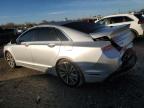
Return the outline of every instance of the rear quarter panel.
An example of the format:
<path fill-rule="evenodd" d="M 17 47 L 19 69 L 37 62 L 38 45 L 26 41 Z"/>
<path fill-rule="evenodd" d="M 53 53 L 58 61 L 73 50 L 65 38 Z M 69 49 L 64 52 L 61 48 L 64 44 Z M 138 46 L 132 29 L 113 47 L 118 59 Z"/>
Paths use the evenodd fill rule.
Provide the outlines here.
<path fill-rule="evenodd" d="M 65 44 L 67 43 L 62 43 L 59 54 L 58 59 L 58 60 L 64 58 L 66 58 L 72 60 L 74 62 L 87 62 L 96 63 L 98 61 L 102 54 L 102 52 L 101 48 L 110 44 L 110 42 L 105 42 L 99 41 L 101 42 L 73 42 L 69 43 Z"/>
<path fill-rule="evenodd" d="M 105 53 L 102 49 L 102 48 L 111 44 L 109 41 L 98 41 L 96 42 L 78 42 L 70 43 L 74 45 L 63 45 L 61 46 L 59 56 L 57 61 L 64 58 L 68 59 L 77 64 L 80 68 L 85 74 L 88 72 L 99 72 L 97 73 L 104 71 L 102 72 L 106 72 L 110 73 L 114 71 L 121 65 L 120 63 L 120 59 L 121 57 L 119 52 L 117 52 L 115 48 L 112 48 L 109 52 Z"/>

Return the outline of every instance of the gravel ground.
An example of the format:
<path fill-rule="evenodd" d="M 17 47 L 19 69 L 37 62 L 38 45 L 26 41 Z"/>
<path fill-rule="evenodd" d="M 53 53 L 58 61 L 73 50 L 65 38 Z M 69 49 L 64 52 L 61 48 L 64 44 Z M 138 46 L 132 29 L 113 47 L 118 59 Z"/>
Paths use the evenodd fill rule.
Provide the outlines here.
<path fill-rule="evenodd" d="M 43 74 L 37 71 L 28 69 L 26 68 L 18 68 L 14 70 L 10 69 L 7 65 L 3 59 L 0 59 L 0 108 L 144 108 L 144 61 L 143 63 L 144 57 L 144 39 L 142 40 L 137 40 L 135 43 L 135 49 L 137 53 L 138 59 L 138 61 L 135 67 L 127 74 L 120 76 L 114 77 L 110 79 L 105 82 L 101 83 L 86 84 L 83 86 L 79 88 L 70 88 L 66 86 L 56 77 L 49 75 Z"/>

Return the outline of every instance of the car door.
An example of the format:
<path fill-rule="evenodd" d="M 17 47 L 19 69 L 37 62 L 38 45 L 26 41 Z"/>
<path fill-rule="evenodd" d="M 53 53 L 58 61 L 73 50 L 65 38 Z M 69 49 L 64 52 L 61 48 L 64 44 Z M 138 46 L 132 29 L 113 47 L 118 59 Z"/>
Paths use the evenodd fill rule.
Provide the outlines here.
<path fill-rule="evenodd" d="M 30 30 L 26 32 L 21 35 L 17 40 L 17 44 L 13 45 L 12 48 L 13 53 L 17 63 L 21 65 L 31 65 L 32 63 L 32 58 L 30 44 L 33 40 L 33 37 L 35 34 L 34 30 Z"/>
<path fill-rule="evenodd" d="M 56 59 L 58 55 L 60 49 L 61 43 L 61 42 L 56 32 L 55 33 L 55 28 L 47 27 L 40 27 L 38 30 L 37 41 L 36 41 L 31 45 L 31 49 L 34 65 L 36 69 L 41 71 L 45 71 L 49 68 L 54 66 L 56 62 Z"/>

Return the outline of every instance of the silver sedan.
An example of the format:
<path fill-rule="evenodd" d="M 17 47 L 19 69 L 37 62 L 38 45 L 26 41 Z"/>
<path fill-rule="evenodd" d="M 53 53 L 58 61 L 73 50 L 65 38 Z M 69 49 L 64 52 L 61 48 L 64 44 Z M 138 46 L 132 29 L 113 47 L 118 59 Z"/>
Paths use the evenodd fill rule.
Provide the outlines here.
<path fill-rule="evenodd" d="M 111 75 L 119 70 L 129 70 L 135 65 L 136 61 L 136 56 L 134 51 L 132 50 L 133 44 L 132 42 L 134 37 L 132 33 L 127 26 L 120 27 L 114 28 L 101 28 L 101 30 L 96 28 L 91 29 L 92 25 L 86 25 L 72 26 L 79 24 L 75 24 L 66 24 L 62 26 L 50 25 L 37 26 L 30 29 L 20 35 L 17 39 L 15 43 L 10 42 L 4 47 L 4 51 L 5 59 L 11 68 L 15 68 L 17 66 L 22 66 L 44 72 L 49 72 L 57 73 L 56 75 L 67 85 L 72 87 L 79 86 L 85 82 L 96 82 L 103 81 Z"/>

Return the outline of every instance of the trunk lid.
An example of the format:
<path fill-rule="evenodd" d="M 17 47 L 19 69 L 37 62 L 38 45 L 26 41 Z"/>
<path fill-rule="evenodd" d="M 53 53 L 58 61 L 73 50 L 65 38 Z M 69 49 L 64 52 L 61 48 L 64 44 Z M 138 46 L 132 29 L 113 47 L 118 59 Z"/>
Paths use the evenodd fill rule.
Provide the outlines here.
<path fill-rule="evenodd" d="M 111 41 L 111 43 L 115 48 L 116 46 L 116 49 L 120 50 L 124 47 L 126 47 L 130 44 L 132 44 L 133 39 L 134 41 L 134 36 L 130 29 L 129 30 L 129 25 L 123 25 L 125 26 L 113 27 L 107 27 L 101 28 L 95 31 L 95 33 L 92 33 L 90 34 L 92 38 L 96 41 L 97 39 L 99 40 L 103 40 L 105 36 L 105 40 L 110 41 Z"/>

